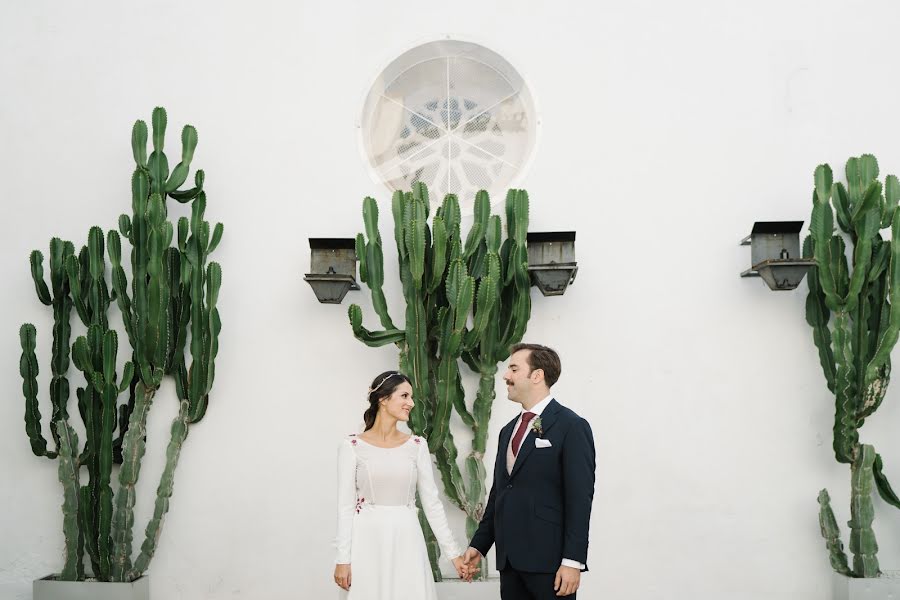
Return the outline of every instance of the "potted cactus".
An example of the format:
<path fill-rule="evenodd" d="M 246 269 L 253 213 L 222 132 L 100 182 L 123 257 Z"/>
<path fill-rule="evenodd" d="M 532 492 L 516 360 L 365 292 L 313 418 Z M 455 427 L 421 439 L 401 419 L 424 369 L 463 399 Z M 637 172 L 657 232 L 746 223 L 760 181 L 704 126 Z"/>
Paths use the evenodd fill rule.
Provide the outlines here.
<path fill-rule="evenodd" d="M 817 268 L 809 273 L 806 313 L 828 388 L 835 396 L 835 412 L 833 448 L 837 461 L 851 467 L 851 489 L 850 550 L 854 558 L 848 563 L 827 489 L 818 494 L 820 526 L 836 576 L 835 597 L 853 598 L 862 593 L 887 586 L 900 596 L 900 580 L 881 577 L 874 528 L 873 487 L 889 505 L 900 508 L 900 502 L 883 471 L 883 461 L 872 445 L 860 442 L 860 428 L 881 404 L 887 390 L 891 371 L 890 354 L 900 335 L 900 211 L 896 210 L 900 199 L 900 180 L 889 174 L 883 184 L 878 180 L 878 163 L 872 154 L 848 159 L 845 170 L 847 185 L 833 181 L 832 170 L 826 163 L 816 168 L 810 234 L 804 242 L 804 256 L 815 259 Z M 881 229 L 891 227 L 891 239 L 882 239 Z M 851 263 L 847 260 L 846 243 L 851 243 Z"/>
<path fill-rule="evenodd" d="M 34 455 L 58 460 L 58 474 L 63 490 L 64 565 L 61 572 L 33 582 L 35 600 L 62 598 L 149 598 L 149 584 L 145 574 L 155 551 L 173 488 L 175 467 L 190 426 L 201 420 L 207 410 L 221 325 L 216 305 L 221 282 L 221 267 L 207 259 L 222 238 L 222 224 L 211 229 L 204 217 L 203 171 L 197 170 L 193 189 L 178 190 L 186 179 L 197 142 L 197 132 L 190 124 L 182 130 L 182 159 L 170 173 L 163 149 L 167 117 L 164 108 L 155 108 L 152 117 L 152 152 L 147 156 L 148 125 L 139 119 L 133 127 L 132 144 L 136 167 L 132 177 L 132 214 L 120 216 L 118 231 L 91 227 L 86 244 L 76 256 L 73 243 L 55 238 L 50 242 L 50 286 L 44 280 L 42 252 L 33 251 L 29 261 L 39 301 L 53 309 L 50 394 L 52 409 L 49 427 L 55 449 L 50 449 L 42 431 L 38 399 L 38 367 L 35 326 L 27 323 L 20 328 L 21 356 L 26 430 Z M 172 427 L 153 511 L 138 557 L 132 557 L 135 491 L 145 447 L 147 416 L 156 394 L 166 376 L 173 376 L 180 409 Z M 83 424 L 84 444 L 80 445 L 69 407 L 69 356 L 82 377 L 76 392 L 78 413 Z M 109 325 L 108 313 L 113 300 L 120 310 L 131 357 L 118 371 L 119 333 Z M 175 229 L 167 214 L 167 197 L 191 205 L 191 217 L 178 219 L 176 245 L 172 245 Z M 121 236 L 130 243 L 131 283 L 122 265 Z M 73 309 L 87 330 L 71 344 L 71 317 Z M 80 483 L 86 469 L 87 484 Z M 85 553 L 91 570 L 85 569 Z"/>
<path fill-rule="evenodd" d="M 400 369 L 411 378 L 416 404 L 409 420 L 413 433 L 427 437 L 430 451 L 435 457 L 447 498 L 466 514 L 466 537 L 471 537 L 480 522 L 486 502 L 484 455 L 499 363 L 507 358 L 509 346 L 522 340 L 530 315 L 531 305 L 526 241 L 528 222 L 528 196 L 524 190 L 509 190 L 505 204 L 507 237 L 503 241 L 500 216 L 491 214 L 489 196 L 484 190 L 477 194 L 474 206 L 474 222 L 464 242 L 460 232 L 460 209 L 456 195 L 447 195 L 428 226 L 430 201 L 425 184 L 418 182 L 409 193 L 395 192 L 392 200 L 395 240 L 398 252 L 400 277 L 406 306 L 405 328 L 397 328 L 389 313 L 382 288 L 384 280 L 383 250 L 378 225 L 378 207 L 375 199 L 365 198 L 363 205 L 365 232 L 356 237 L 361 279 L 368 287 L 383 330 L 374 332 L 363 327 L 361 307 L 352 304 L 348 314 L 355 337 L 373 348 L 393 343 L 398 347 Z M 457 465 L 458 450 L 449 426 L 454 410 L 472 433 L 472 448 L 465 460 L 465 478 Z M 478 392 L 469 410 L 461 380 L 460 361 L 479 376 Z M 435 581 L 442 579 L 438 564 L 440 550 L 426 520 L 420 515 Z M 479 578 L 487 578 L 487 565 L 482 563 Z"/>

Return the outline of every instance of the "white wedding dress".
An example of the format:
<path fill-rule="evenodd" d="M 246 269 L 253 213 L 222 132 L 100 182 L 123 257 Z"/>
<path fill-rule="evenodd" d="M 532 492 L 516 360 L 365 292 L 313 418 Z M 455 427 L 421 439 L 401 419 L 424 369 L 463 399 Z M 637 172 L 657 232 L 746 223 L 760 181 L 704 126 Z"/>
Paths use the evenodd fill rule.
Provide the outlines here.
<path fill-rule="evenodd" d="M 348 600 L 438 600 L 423 535 L 418 520 L 415 498 L 418 491 L 424 512 L 441 548 L 442 557 L 449 560 L 462 554 L 450 531 L 435 483 L 431 459 L 425 438 L 413 436 L 396 448 L 383 448 L 372 445 L 354 435 L 342 440 L 338 454 L 338 519 L 335 563 L 342 564 L 349 563 L 351 568 L 351 586 L 349 592 L 340 589 L 338 597 Z"/>

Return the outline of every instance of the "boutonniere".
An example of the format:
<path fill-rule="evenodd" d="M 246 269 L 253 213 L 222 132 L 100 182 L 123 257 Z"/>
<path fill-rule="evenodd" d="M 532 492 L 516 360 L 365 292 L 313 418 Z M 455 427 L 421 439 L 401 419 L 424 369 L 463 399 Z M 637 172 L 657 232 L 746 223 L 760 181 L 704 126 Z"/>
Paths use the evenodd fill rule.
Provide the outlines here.
<path fill-rule="evenodd" d="M 536 433 L 539 438 L 542 438 L 543 434 L 542 424 L 541 417 L 537 415 L 533 420 L 531 424 L 531 430 Z"/>

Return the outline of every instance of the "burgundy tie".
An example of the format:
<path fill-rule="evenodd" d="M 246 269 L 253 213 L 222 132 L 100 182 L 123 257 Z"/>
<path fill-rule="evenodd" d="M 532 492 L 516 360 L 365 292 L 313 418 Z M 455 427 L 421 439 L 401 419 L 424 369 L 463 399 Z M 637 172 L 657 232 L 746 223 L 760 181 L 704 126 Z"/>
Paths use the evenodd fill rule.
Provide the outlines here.
<path fill-rule="evenodd" d="M 522 416 L 520 424 L 512 440 L 512 451 L 514 456 L 517 456 L 518 451 L 522 440 L 526 433 L 529 423 L 534 416 L 535 418 L 535 413 L 525 412 Z"/>

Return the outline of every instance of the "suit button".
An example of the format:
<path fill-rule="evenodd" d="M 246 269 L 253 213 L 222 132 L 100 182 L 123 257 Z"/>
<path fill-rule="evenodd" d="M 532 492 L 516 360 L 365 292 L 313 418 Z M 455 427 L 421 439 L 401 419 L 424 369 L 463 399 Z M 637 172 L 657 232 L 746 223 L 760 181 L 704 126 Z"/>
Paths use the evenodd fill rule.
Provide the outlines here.
<path fill-rule="evenodd" d="M 511 489 L 513 487 L 512 484 L 508 484 L 506 487 L 508 488 L 506 489 Z"/>

